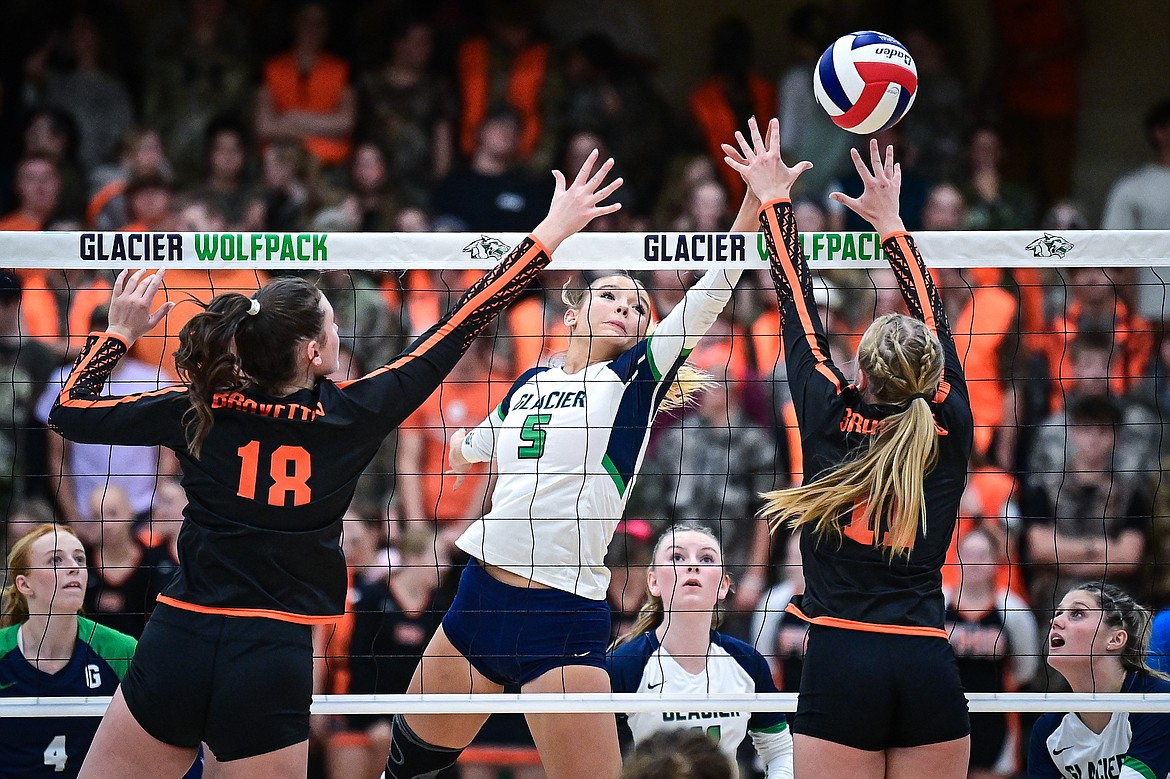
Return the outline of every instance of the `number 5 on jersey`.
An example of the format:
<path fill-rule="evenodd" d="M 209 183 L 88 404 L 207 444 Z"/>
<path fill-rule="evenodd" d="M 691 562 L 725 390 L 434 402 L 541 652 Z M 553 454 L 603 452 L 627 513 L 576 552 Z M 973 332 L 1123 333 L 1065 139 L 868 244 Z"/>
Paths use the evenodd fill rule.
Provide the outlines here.
<path fill-rule="evenodd" d="M 551 414 L 531 414 L 525 420 L 519 435 L 520 439 L 529 443 L 518 448 L 518 459 L 538 459 L 543 455 L 547 436 L 547 432 L 543 427 L 551 422 Z"/>
<path fill-rule="evenodd" d="M 309 452 L 300 446 L 282 445 L 275 449 L 269 459 L 269 474 L 272 483 L 267 493 L 267 504 L 274 506 L 285 506 L 290 495 L 293 507 L 311 503 L 311 491 L 307 483 L 313 471 Z M 237 495 L 245 499 L 256 500 L 256 492 L 260 466 L 261 446 L 260 441 L 254 440 L 237 450 L 237 455 L 242 459 L 240 480 Z"/>

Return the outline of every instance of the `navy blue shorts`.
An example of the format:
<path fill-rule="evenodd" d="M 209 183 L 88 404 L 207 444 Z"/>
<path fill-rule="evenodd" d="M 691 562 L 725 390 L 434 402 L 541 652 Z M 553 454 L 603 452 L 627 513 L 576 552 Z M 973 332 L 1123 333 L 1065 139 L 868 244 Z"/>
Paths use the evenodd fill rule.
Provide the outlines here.
<path fill-rule="evenodd" d="M 553 669 L 574 664 L 605 668 L 605 655 L 610 629 L 610 612 L 606 601 L 596 601 L 556 589 L 523 588 L 505 584 L 492 577 L 478 560 L 472 558 L 464 568 L 455 598 L 441 625 L 453 646 L 471 662 L 472 666 L 490 680 L 501 685 L 524 685 Z"/>
<path fill-rule="evenodd" d="M 933 744 L 961 738 L 971 733 L 967 705 L 952 647 L 945 638 L 860 631 L 815 625 L 810 626 L 795 718 L 792 723 L 793 732 L 868 751 Z"/>
<path fill-rule="evenodd" d="M 217 758 L 224 762 L 260 755 L 307 740 L 309 733 L 309 710 L 312 700 L 312 646 L 309 626 L 263 618 L 244 618 L 205 614 L 158 604 L 149 620 L 121 688 L 129 710 L 140 725 L 154 738 L 174 746 L 195 748 L 205 741 Z"/>

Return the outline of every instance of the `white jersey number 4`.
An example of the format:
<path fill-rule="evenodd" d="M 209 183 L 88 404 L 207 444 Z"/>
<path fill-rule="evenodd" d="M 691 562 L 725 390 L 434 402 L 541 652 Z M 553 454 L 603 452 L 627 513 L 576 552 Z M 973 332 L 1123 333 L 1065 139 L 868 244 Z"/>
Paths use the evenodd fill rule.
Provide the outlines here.
<path fill-rule="evenodd" d="M 55 772 L 64 772 L 68 757 L 66 749 L 66 739 L 65 735 L 59 735 L 53 739 L 44 752 L 44 765 L 50 766 L 54 767 Z"/>

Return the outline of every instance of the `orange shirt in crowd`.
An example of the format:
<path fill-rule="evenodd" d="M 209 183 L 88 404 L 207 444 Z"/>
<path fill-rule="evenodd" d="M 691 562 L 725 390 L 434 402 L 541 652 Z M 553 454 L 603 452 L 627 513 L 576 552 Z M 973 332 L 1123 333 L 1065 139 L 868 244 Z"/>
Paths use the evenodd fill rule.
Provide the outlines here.
<path fill-rule="evenodd" d="M 349 65 L 345 60 L 327 53 L 318 53 L 311 69 L 306 73 L 300 70 L 295 56 L 291 51 L 268 59 L 264 69 L 264 81 L 275 109 L 281 113 L 293 110 L 324 114 L 338 110 L 349 82 Z M 310 136 L 303 141 L 306 150 L 327 166 L 345 162 L 350 155 L 351 143 L 349 138 Z"/>
<path fill-rule="evenodd" d="M 971 291 L 971 298 L 952 324 L 952 332 L 958 354 L 964 365 L 975 426 L 975 452 L 986 453 L 996 429 L 1004 422 L 1005 387 L 1001 366 L 1001 350 L 1016 321 L 1018 305 L 1012 293 L 1000 286 L 976 286 Z"/>
<path fill-rule="evenodd" d="M 978 466 L 969 472 L 967 490 L 973 490 L 977 498 L 978 517 L 961 507 L 955 533 L 948 551 L 946 561 L 943 567 L 943 588 L 956 589 L 961 581 L 960 561 L 957 550 L 958 540 L 969 531 L 985 524 L 995 538 L 1011 539 L 1006 530 L 1006 508 L 1009 502 L 1018 496 L 1016 480 L 1009 474 L 992 466 Z M 1022 573 L 1017 565 L 1016 551 L 1011 541 L 1005 541 L 1004 548 L 999 549 L 1002 561 L 997 570 L 996 581 L 997 588 L 1011 590 L 1026 600 L 1027 592 Z"/>
<path fill-rule="evenodd" d="M 505 396 L 511 385 L 510 381 L 485 374 L 471 376 L 466 372 L 460 378 L 446 380 L 399 428 L 399 436 L 419 436 L 421 440 L 420 477 L 424 518 L 448 521 L 477 518 L 485 512 L 483 502 L 489 477 L 487 463 L 475 463 L 467 473 L 459 489 L 453 489 L 457 476 L 448 472 L 447 448 L 451 435 L 461 427 L 472 429 L 485 419 Z"/>
<path fill-rule="evenodd" d="M 1117 299 L 1112 333 L 1113 347 L 1109 379 L 1110 391 L 1120 397 L 1130 391 L 1136 382 L 1148 373 L 1155 346 L 1154 330 L 1149 321 L 1131 312 L 1123 301 Z M 1078 332 L 1078 323 L 1082 314 L 1082 306 L 1078 301 L 1072 301 L 1063 316 L 1056 319 L 1053 325 L 1054 335 L 1046 340 L 1049 346 L 1048 357 L 1051 374 L 1058 382 L 1060 391 L 1052 393 L 1053 412 L 1059 410 L 1074 381 L 1072 344 Z"/>
<path fill-rule="evenodd" d="M 734 133 L 740 126 L 740 121 L 726 97 L 723 79 L 718 76 L 711 76 L 700 84 L 691 94 L 689 102 L 692 114 L 698 124 L 710 156 L 714 161 L 733 202 L 737 203 L 744 197 L 745 185 L 739 174 L 723 162 L 724 154 L 721 148 L 722 143 L 734 143 Z M 776 115 L 776 90 L 774 84 L 757 73 L 750 73 L 747 78 L 747 87 L 755 117 L 771 117 Z"/>
<path fill-rule="evenodd" d="M 527 159 L 538 146 L 543 129 L 542 125 L 541 104 L 548 68 L 550 52 L 548 45 L 543 43 L 532 43 L 515 55 L 509 63 L 504 98 L 509 107 L 518 112 L 521 118 L 521 127 L 518 154 L 521 159 Z M 462 152 L 469 157 L 474 153 L 478 144 L 478 132 L 488 114 L 494 98 L 493 54 L 489 41 L 483 37 L 473 37 L 464 41 L 459 48 L 457 62 L 462 102 L 460 146 Z"/>
<path fill-rule="evenodd" d="M 156 307 L 164 302 L 174 302 L 178 304 L 156 328 L 135 343 L 132 349 L 133 356 L 153 366 L 158 366 L 166 375 L 174 375 L 176 371 L 173 354 L 179 347 L 178 335 L 184 325 L 202 309 L 191 297 L 208 304 L 216 294 L 232 291 L 251 296 L 268 280 L 267 272 L 254 269 L 218 269 L 214 271 L 189 269 L 169 269 L 156 302 Z"/>

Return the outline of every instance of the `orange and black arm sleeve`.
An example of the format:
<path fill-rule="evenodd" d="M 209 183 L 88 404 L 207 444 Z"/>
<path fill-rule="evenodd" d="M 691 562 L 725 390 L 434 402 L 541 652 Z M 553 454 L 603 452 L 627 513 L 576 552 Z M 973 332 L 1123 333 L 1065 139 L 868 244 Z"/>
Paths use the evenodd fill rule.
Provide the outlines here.
<path fill-rule="evenodd" d="M 966 394 L 964 370 L 955 345 L 940 294 L 912 236 L 908 232 L 900 231 L 883 236 L 882 246 L 898 281 L 903 298 L 911 315 L 923 321 L 939 339 L 944 353 L 944 380 L 949 387 L 959 388 Z M 936 403 L 944 399 L 948 386 L 940 388 L 941 397 L 936 397 Z"/>
<path fill-rule="evenodd" d="M 120 337 L 107 333 L 91 333 L 88 338 L 49 416 L 49 427 L 74 442 L 148 446 L 165 445 L 170 446 L 183 445 L 182 416 L 189 407 L 186 388 L 179 385 L 151 392 L 120 396 L 106 396 L 102 394 L 104 386 L 120 360 L 125 356 L 129 346 Z"/>
<path fill-rule="evenodd" d="M 551 253 L 533 236 L 528 236 L 497 266 L 468 288 L 454 307 L 410 345 L 403 353 L 386 365 L 355 381 L 339 384 L 340 388 L 363 407 L 371 410 L 379 426 L 388 425 L 390 430 L 400 424 L 437 389 L 478 335 L 497 315 L 518 298 L 536 277 L 551 261 Z"/>
<path fill-rule="evenodd" d="M 811 273 L 802 249 L 792 206 L 788 199 L 767 203 L 761 208 L 759 216 L 770 260 L 770 272 L 776 291 L 781 318 L 781 332 L 785 353 L 785 363 L 799 426 L 806 431 L 810 415 L 825 407 L 824 401 L 839 394 L 849 383 L 832 361 L 827 337 L 814 300 Z"/>

